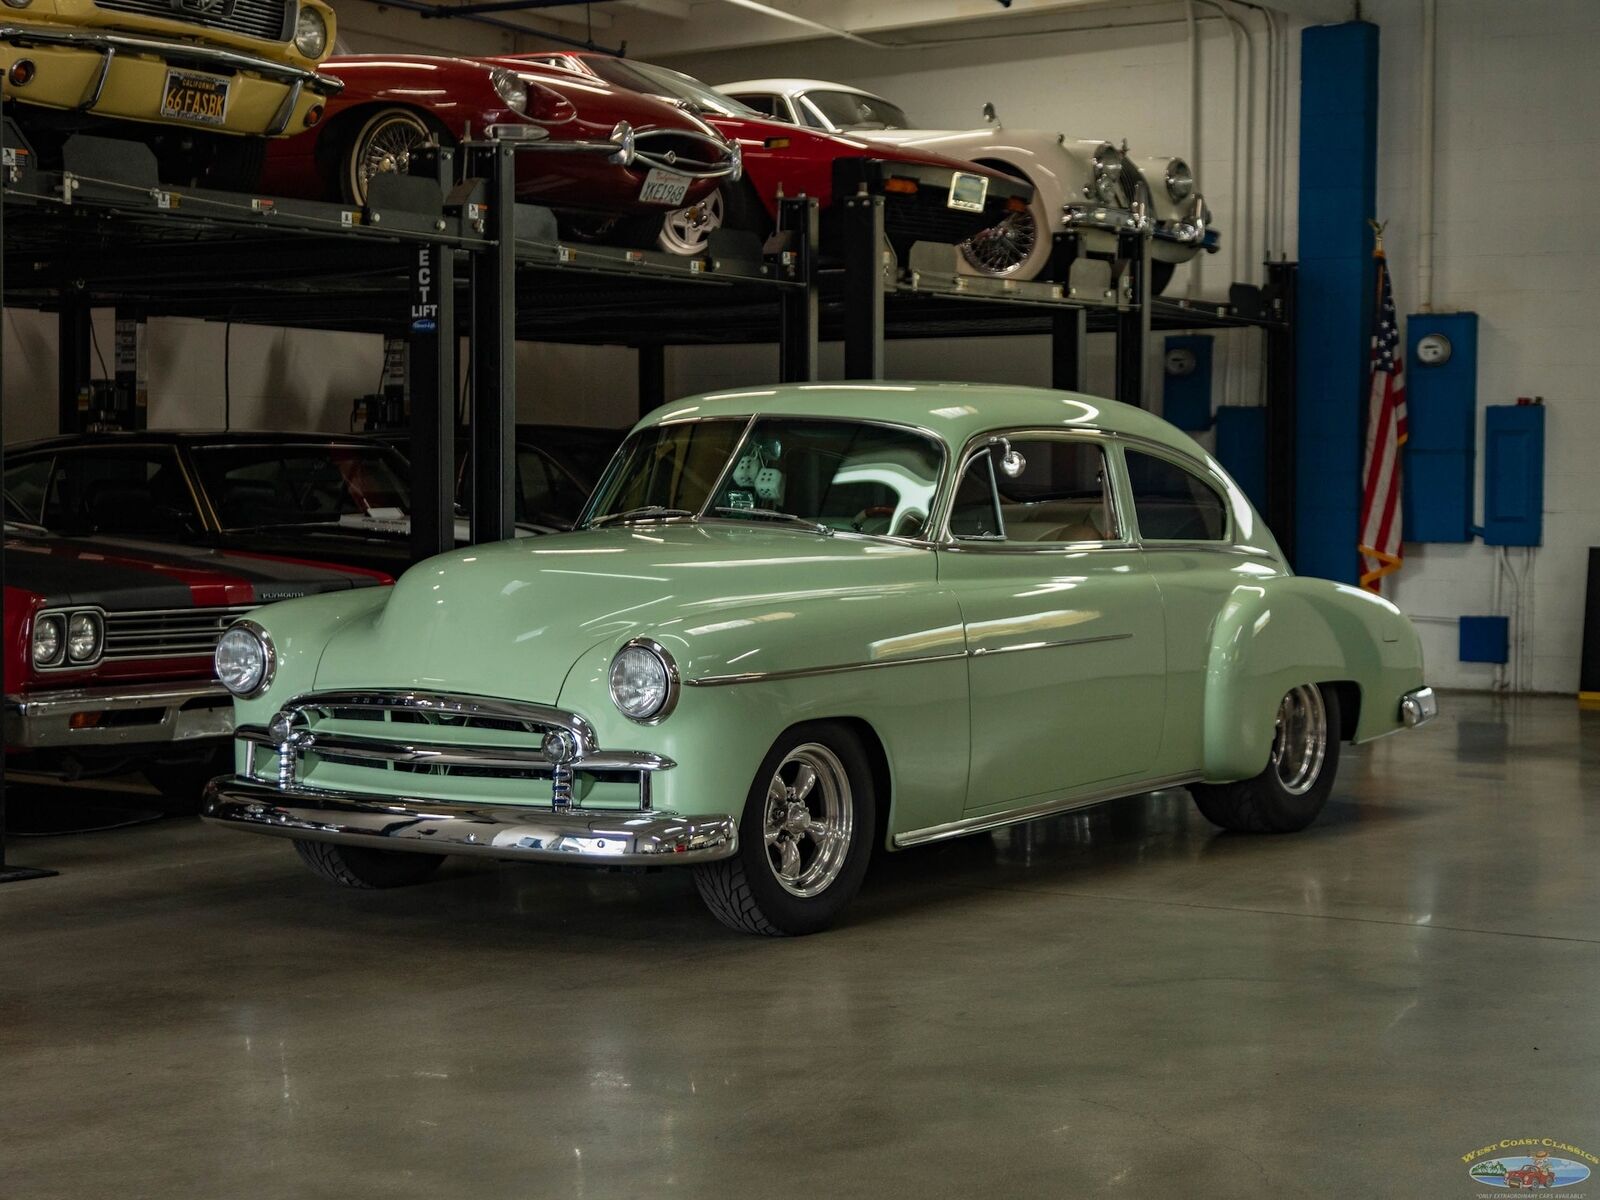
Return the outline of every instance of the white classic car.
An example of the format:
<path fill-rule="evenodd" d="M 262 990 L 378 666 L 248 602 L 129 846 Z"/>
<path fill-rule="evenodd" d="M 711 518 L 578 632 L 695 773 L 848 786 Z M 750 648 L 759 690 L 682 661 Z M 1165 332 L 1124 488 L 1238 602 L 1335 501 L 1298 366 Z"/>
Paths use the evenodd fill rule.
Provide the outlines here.
<path fill-rule="evenodd" d="M 868 133 L 874 141 L 920 147 L 1003 171 L 1031 182 L 1036 192 L 1031 206 L 961 246 L 963 269 L 974 274 L 1022 279 L 1049 278 L 1055 232 L 1078 231 L 1087 254 L 1113 255 L 1118 233 L 1150 221 L 1153 290 L 1160 293 L 1177 267 L 1203 250 L 1214 253 L 1220 240 L 1187 162 L 1175 157 L 1134 159 L 1110 141 L 1068 139 L 1064 134 L 1034 129 L 1013 130 L 1003 127 L 992 105 L 984 105 L 985 127 L 961 131 L 916 129 L 901 108 L 881 97 L 845 84 L 805 79 L 761 79 L 722 84 L 716 89 L 775 119 L 835 133 Z"/>

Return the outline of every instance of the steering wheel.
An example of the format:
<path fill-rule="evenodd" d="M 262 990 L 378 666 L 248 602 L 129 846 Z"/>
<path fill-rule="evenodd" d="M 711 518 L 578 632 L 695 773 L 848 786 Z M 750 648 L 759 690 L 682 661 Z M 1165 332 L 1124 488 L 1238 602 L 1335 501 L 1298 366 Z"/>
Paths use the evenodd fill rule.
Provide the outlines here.
<path fill-rule="evenodd" d="M 871 505 L 861 510 L 850 522 L 852 528 L 857 532 L 861 532 L 864 524 L 871 518 L 892 518 L 896 510 L 895 505 Z"/>

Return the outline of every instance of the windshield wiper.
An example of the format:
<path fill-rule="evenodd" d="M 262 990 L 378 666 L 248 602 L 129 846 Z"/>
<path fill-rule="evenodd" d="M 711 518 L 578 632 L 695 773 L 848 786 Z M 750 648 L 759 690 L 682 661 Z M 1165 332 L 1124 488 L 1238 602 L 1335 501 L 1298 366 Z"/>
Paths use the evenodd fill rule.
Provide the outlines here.
<path fill-rule="evenodd" d="M 597 528 L 613 522 L 623 522 L 644 517 L 663 518 L 679 516 L 695 516 L 691 511 L 659 505 L 647 505 L 616 513 L 605 514 L 587 521 L 587 528 Z"/>
<path fill-rule="evenodd" d="M 796 515 L 776 510 L 758 507 L 714 506 L 711 511 L 721 514 L 725 513 L 740 516 L 748 515 L 781 520 L 801 526 L 825 536 L 833 536 L 834 530 L 825 524 Z"/>

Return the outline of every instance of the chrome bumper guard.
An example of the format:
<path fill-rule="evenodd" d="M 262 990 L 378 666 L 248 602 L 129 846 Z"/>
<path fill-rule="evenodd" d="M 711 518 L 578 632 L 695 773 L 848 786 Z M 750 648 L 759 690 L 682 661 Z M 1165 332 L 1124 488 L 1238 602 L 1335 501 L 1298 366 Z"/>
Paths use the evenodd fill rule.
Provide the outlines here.
<path fill-rule="evenodd" d="M 1096 229 L 1114 233 L 1148 233 L 1155 240 L 1186 246 L 1192 246 L 1213 253 L 1220 247 L 1220 234 L 1209 226 L 1209 214 L 1200 198 L 1196 197 L 1188 212 L 1177 220 L 1154 220 L 1140 203 L 1128 208 L 1089 204 L 1071 203 L 1063 205 L 1063 226 L 1068 229 Z"/>
<path fill-rule="evenodd" d="M 208 785 L 202 814 L 206 820 L 270 835 L 390 850 L 602 865 L 688 865 L 729 857 L 737 851 L 737 820 L 733 815 L 689 818 L 662 811 L 622 812 L 580 809 L 544 810 L 504 805 L 454 806 L 436 801 L 327 792 L 309 788 L 282 788 L 236 777 L 222 777 Z"/>
<path fill-rule="evenodd" d="M 1439 709 L 1437 698 L 1431 687 L 1424 687 L 1407 693 L 1402 697 L 1399 707 L 1400 718 L 1405 726 L 1409 728 L 1417 727 L 1431 721 L 1438 715 Z"/>
<path fill-rule="evenodd" d="M 6 746 L 27 750 L 144 745 L 227 737 L 233 729 L 232 699 L 220 683 L 211 682 L 132 686 L 117 690 L 98 688 L 70 689 L 4 698 L 4 736 Z M 160 719 L 136 722 L 118 721 L 114 715 L 132 712 L 158 713 Z M 74 727 L 73 719 L 80 714 L 100 714 L 99 720 Z"/>

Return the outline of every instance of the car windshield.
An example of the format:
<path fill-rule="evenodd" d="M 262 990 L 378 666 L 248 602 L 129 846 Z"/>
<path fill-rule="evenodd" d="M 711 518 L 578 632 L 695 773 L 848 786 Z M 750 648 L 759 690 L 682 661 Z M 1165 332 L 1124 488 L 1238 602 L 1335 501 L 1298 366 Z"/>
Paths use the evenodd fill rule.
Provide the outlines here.
<path fill-rule="evenodd" d="M 804 100 L 816 107 L 833 127 L 842 130 L 902 129 L 909 128 L 908 117 L 899 107 L 878 97 L 845 91 L 812 90 L 804 93 Z"/>
<path fill-rule="evenodd" d="M 693 77 L 671 69 L 607 56 L 585 57 L 585 63 L 596 75 L 610 83 L 637 92 L 653 95 L 664 95 L 674 99 L 687 100 L 701 110 L 724 116 L 760 118 L 761 114 L 741 102 L 719 92 Z"/>
<path fill-rule="evenodd" d="M 585 523 L 597 526 L 611 521 L 696 519 L 801 524 L 826 532 L 850 532 L 899 537 L 920 537 L 927 525 L 945 454 L 936 439 L 913 430 L 860 421 L 764 416 L 751 423 L 739 418 L 662 423 L 636 432 L 621 448 L 589 504 Z"/>
<path fill-rule="evenodd" d="M 357 517 L 382 509 L 409 512 L 405 459 L 390 446 L 313 443 L 297 445 L 240 445 L 196 447 L 191 454 L 203 485 L 224 529 L 242 529 L 281 525 L 338 523 L 342 518 Z"/>

